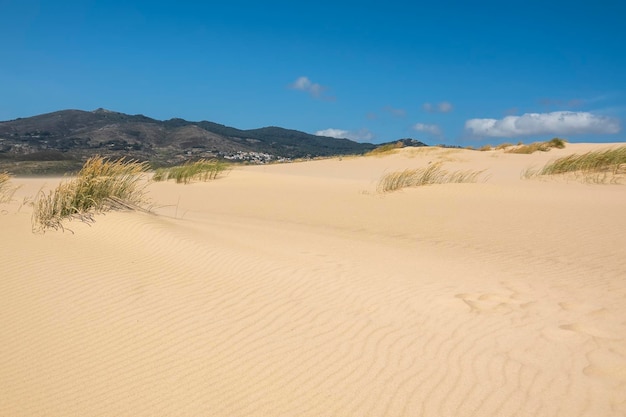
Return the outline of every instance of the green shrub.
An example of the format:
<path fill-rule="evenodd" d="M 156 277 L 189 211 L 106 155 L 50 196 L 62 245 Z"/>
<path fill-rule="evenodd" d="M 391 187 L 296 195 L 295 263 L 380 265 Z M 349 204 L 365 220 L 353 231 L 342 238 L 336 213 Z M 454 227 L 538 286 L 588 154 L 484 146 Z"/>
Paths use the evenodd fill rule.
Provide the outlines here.
<path fill-rule="evenodd" d="M 552 148 L 556 148 L 561 149 L 565 148 L 566 144 L 567 141 L 565 139 L 557 138 L 556 137 L 548 141 L 548 142 Z"/>

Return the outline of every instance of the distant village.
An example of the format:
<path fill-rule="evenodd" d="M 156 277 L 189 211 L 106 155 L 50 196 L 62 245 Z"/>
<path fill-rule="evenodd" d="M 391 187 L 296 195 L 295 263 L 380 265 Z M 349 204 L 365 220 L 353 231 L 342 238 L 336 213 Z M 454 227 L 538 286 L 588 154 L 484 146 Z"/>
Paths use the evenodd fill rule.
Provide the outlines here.
<path fill-rule="evenodd" d="M 273 155 L 267 153 L 253 152 L 249 152 L 237 151 L 239 152 L 228 154 L 219 155 L 225 159 L 238 162 L 245 162 L 255 164 L 263 164 L 279 162 L 291 162 L 291 158 L 281 157 Z"/>

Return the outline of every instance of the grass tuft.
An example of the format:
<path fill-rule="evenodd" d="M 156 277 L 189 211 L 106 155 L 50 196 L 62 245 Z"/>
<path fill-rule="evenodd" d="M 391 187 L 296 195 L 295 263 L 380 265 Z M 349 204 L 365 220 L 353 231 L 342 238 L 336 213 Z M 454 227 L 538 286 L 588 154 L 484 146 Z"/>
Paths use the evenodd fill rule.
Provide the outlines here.
<path fill-rule="evenodd" d="M 217 160 L 207 160 L 203 159 L 195 162 L 191 162 L 174 167 L 157 169 L 153 177 L 153 181 L 165 181 L 173 179 L 178 183 L 182 183 L 187 184 L 193 181 L 209 181 L 217 178 L 219 174 L 226 170 L 228 168 L 228 164 Z"/>
<path fill-rule="evenodd" d="M 512 143 L 505 143 L 507 142 L 499 144 L 495 147 L 496 150 L 500 150 L 508 148 L 514 146 Z"/>
<path fill-rule="evenodd" d="M 365 156 L 370 156 L 381 155 L 385 154 L 392 153 L 396 150 L 404 147 L 404 143 L 400 141 L 396 141 L 398 142 L 386 144 L 378 147 L 366 153 Z"/>
<path fill-rule="evenodd" d="M 407 169 L 403 171 L 390 173 L 383 176 L 378 182 L 377 190 L 382 193 L 394 191 L 408 187 L 414 187 L 434 184 L 455 183 L 471 183 L 476 182 L 478 178 L 484 171 L 459 171 L 451 172 L 441 169 L 441 163 L 434 163 L 425 168 L 415 169 Z"/>
<path fill-rule="evenodd" d="M 527 177 L 574 173 L 576 177 L 586 182 L 601 183 L 618 183 L 626 174 L 626 146 L 622 146 L 617 148 L 601 151 L 596 151 L 588 152 L 582 155 L 576 154 L 566 156 L 549 163 L 539 170 L 528 170 L 524 176 Z"/>
<path fill-rule="evenodd" d="M 62 229 L 62 221 L 67 218 L 76 217 L 86 220 L 92 220 L 91 213 L 119 208 L 138 208 L 140 204 L 145 202 L 144 195 L 144 187 L 139 184 L 148 167 L 147 164 L 125 159 L 111 160 L 97 156 L 87 160 L 75 178 L 62 182 L 53 190 L 47 193 L 41 192 L 33 203 L 33 231 L 44 231 L 49 228 Z"/>
<path fill-rule="evenodd" d="M 0 204 L 9 203 L 12 199 L 13 195 L 17 188 L 12 186 L 10 182 L 11 177 L 8 173 L 4 172 L 5 173 L 0 173 Z"/>
<path fill-rule="evenodd" d="M 531 154 L 538 151 L 545 152 L 550 151 L 550 149 L 555 148 L 561 149 L 565 147 L 566 140 L 558 138 L 554 138 L 549 141 L 541 142 L 536 142 L 526 145 L 522 144 L 518 144 L 518 146 L 505 149 L 505 153 L 526 154 Z"/>

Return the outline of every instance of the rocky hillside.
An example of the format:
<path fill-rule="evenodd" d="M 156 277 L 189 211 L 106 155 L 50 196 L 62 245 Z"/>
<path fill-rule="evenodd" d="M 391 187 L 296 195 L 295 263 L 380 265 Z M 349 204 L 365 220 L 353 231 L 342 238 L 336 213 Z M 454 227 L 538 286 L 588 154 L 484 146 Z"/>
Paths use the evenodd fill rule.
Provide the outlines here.
<path fill-rule="evenodd" d="M 93 111 L 65 110 L 31 117 L 0 122 L 0 170 L 18 166 L 32 166 L 35 161 L 40 168 L 49 165 L 63 167 L 80 163 L 86 158 L 96 154 L 113 157 L 125 157 L 148 161 L 155 166 L 176 164 L 193 158 L 219 158 L 259 163 L 297 158 L 353 154 L 361 154 L 374 149 L 377 145 L 355 142 L 351 140 L 317 136 L 294 130 L 272 127 L 249 130 L 241 130 L 207 121 L 193 122 L 181 119 L 157 120 L 141 115 L 129 115 L 103 109 Z"/>

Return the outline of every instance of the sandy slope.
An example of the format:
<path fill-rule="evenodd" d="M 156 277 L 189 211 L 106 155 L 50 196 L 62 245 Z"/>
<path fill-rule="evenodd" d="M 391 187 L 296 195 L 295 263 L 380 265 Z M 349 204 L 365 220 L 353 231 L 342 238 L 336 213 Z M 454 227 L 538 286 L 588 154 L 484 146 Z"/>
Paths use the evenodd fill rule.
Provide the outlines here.
<path fill-rule="evenodd" d="M 92 226 L 75 221 L 66 224 L 73 232 L 30 233 L 30 206 L 19 206 L 25 196 L 34 195 L 44 182 L 53 185 L 54 179 L 19 179 L 15 203 L 0 207 L 0 416 L 626 416 L 626 185 L 590 185 L 574 182 L 519 179 L 522 170 L 562 155 L 602 146 L 582 144 L 531 155 L 432 149 L 407 149 L 392 156 L 340 159 L 237 169 L 218 181 L 184 186 L 166 182 L 149 185 L 154 214 L 117 212 L 99 216 Z M 488 169 L 486 182 L 423 187 L 382 195 L 374 191 L 382 173 L 422 166 L 441 160 L 447 169 Z"/>

